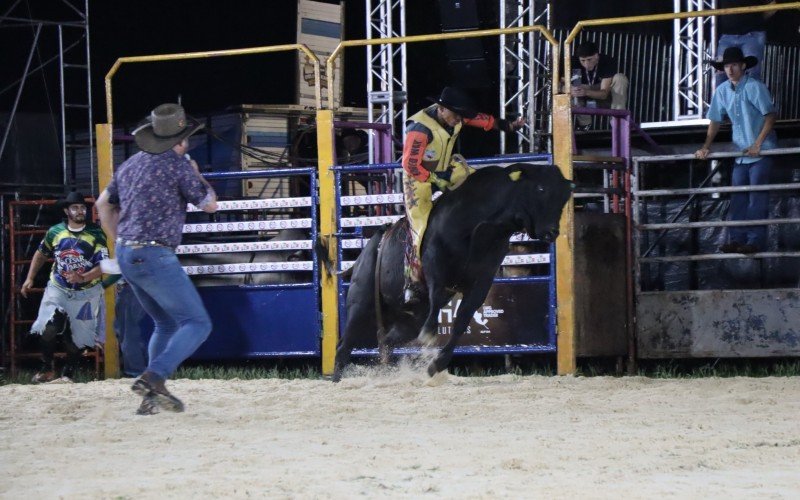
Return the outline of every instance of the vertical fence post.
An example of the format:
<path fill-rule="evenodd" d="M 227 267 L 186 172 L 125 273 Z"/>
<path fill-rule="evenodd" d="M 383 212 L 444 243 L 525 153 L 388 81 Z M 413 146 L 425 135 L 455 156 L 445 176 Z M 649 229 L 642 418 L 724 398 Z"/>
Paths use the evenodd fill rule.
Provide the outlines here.
<path fill-rule="evenodd" d="M 556 240 L 556 271 L 557 307 L 557 374 L 562 375 L 575 373 L 576 365 L 574 290 L 574 199 L 570 198 L 563 211 L 560 223 L 560 235 Z M 570 94 L 556 94 L 553 99 L 553 121 L 554 143 L 553 153 L 554 162 L 566 178 L 573 179 L 572 155 L 572 139 Z"/>
<path fill-rule="evenodd" d="M 328 258 L 333 264 L 333 269 L 338 269 L 337 254 L 335 188 L 335 175 L 330 169 L 334 162 L 334 137 L 333 110 L 318 110 L 316 114 L 318 150 L 319 206 L 320 236 L 326 244 L 328 249 Z M 323 375 L 331 375 L 334 369 L 335 351 L 338 338 L 338 301 L 337 276 L 321 272 L 322 341 L 321 346 Z"/>
<path fill-rule="evenodd" d="M 119 367 L 119 349 L 113 325 L 115 317 L 115 294 L 114 287 L 110 287 L 105 290 L 104 297 L 106 309 L 105 319 L 106 339 L 104 350 L 104 370 L 106 378 L 118 378 L 120 374 Z M 113 129 L 111 124 L 96 124 L 96 132 L 99 189 L 101 193 L 109 184 L 113 175 L 113 144 L 112 133 Z M 108 251 L 114 256 L 114 241 L 108 240 Z"/>

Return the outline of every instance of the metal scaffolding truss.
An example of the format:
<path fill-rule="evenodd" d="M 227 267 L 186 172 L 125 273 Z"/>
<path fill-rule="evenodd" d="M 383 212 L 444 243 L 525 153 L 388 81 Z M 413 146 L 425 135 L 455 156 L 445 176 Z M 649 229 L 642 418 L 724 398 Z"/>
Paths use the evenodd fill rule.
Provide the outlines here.
<path fill-rule="evenodd" d="M 404 124 L 408 116 L 407 99 L 406 44 L 389 44 L 385 45 L 367 45 L 367 65 L 368 69 L 367 86 L 368 117 L 370 122 L 391 124 L 396 134 L 399 130 L 404 141 L 405 135 Z M 379 38 L 400 37 L 406 36 L 405 0 L 366 0 L 367 24 L 367 39 Z M 375 163 L 374 140 L 369 140 L 369 163 Z"/>
<path fill-rule="evenodd" d="M 513 35 L 501 35 L 499 47 L 499 87 L 500 117 L 513 119 L 523 115 L 528 123 L 513 136 L 501 134 L 500 151 L 502 155 L 511 150 L 517 152 L 538 152 L 550 150 L 551 125 L 549 117 L 551 106 L 550 69 L 551 47 L 547 44 L 536 43 L 540 34 L 535 31 Z M 550 0 L 500 0 L 500 28 L 514 28 L 535 25 L 543 25 L 550 29 Z"/>
<path fill-rule="evenodd" d="M 711 57 L 709 52 L 715 50 L 707 48 L 706 31 L 707 26 L 711 41 L 716 40 L 716 23 L 714 17 L 696 17 L 698 18 L 679 19 L 673 20 L 673 71 L 674 77 L 673 96 L 673 120 L 683 122 L 687 120 L 701 120 L 708 105 L 709 90 L 707 85 L 711 78 L 704 78 L 704 61 Z M 674 0 L 674 12 L 692 12 L 716 8 L 716 0 Z"/>
<path fill-rule="evenodd" d="M 96 194 L 95 184 L 94 135 L 92 123 L 92 104 L 89 26 L 89 0 L 16 0 L 0 14 L 0 29 L 31 28 L 32 40 L 28 56 L 20 77 L 0 90 L 0 94 L 15 91 L 15 98 L 0 145 L 0 159 L 4 152 L 9 133 L 28 77 L 54 63 L 58 64 L 61 129 L 60 138 L 63 181 L 65 185 L 75 182 L 86 182 L 92 193 Z M 71 179 L 68 173 L 68 163 L 72 164 L 76 154 L 88 156 L 90 168 L 89 179 Z M 55 47 L 42 47 L 43 35 L 47 30 L 55 30 L 56 42 Z M 37 9 L 52 15 L 36 17 Z M 42 55 L 41 48 L 48 51 L 51 56 Z"/>

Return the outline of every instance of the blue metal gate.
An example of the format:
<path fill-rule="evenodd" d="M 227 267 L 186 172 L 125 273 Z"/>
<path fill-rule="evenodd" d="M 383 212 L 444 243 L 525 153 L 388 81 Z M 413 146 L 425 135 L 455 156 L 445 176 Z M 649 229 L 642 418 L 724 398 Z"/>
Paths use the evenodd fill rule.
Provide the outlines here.
<path fill-rule="evenodd" d="M 184 228 L 184 243 L 190 235 L 204 234 L 205 242 L 181 245 L 175 252 L 183 259 L 188 256 L 223 256 L 223 261 L 197 263 L 183 268 L 195 279 L 202 277 L 219 277 L 224 284 L 197 287 L 215 326 L 209 338 L 193 355 L 193 359 L 240 359 L 275 356 L 320 356 L 319 270 L 317 260 L 312 250 L 312 242 L 317 240 L 318 204 L 316 171 L 312 168 L 302 168 L 206 174 L 208 181 L 236 179 L 270 179 L 285 178 L 307 182 L 309 196 L 263 199 L 248 199 L 219 202 L 219 209 L 212 222 L 187 223 Z M 269 231 L 303 230 L 308 236 L 301 240 L 263 241 Z M 271 253 L 283 255 L 302 251 L 308 260 L 289 260 L 282 258 L 260 258 Z M 258 284 L 257 276 L 270 273 L 273 283 Z M 235 259 L 225 257 L 234 255 L 251 257 Z M 217 237 L 221 233 L 230 238 L 226 240 Z"/>
<path fill-rule="evenodd" d="M 485 303 L 475 314 L 468 330 L 455 350 L 456 354 L 487 354 L 554 353 L 556 349 L 556 328 L 555 253 L 554 246 L 530 240 L 526 235 L 515 235 L 510 243 L 527 247 L 545 247 L 541 252 L 507 256 L 503 264 L 504 268 L 525 266 L 531 268 L 529 275 L 513 277 L 496 277 Z M 403 205 L 403 194 L 392 190 L 392 181 L 399 163 L 381 163 L 383 164 L 335 166 L 337 253 L 340 271 L 352 265 L 356 255 L 366 243 L 373 232 L 369 229 L 391 223 L 401 218 L 399 207 Z M 490 158 L 470 159 L 469 165 L 479 168 L 485 165 L 502 165 L 516 162 L 551 163 L 551 155 L 508 155 Z M 460 297 L 456 297 L 440 311 L 439 343 L 446 342 Z M 387 182 L 382 185 L 387 188 L 376 193 L 369 189 L 364 194 L 344 195 L 341 188 L 352 186 L 355 178 L 364 181 L 366 173 L 370 188 L 382 176 Z M 346 319 L 345 303 L 349 282 L 338 278 L 339 306 L 339 331 L 343 331 Z M 353 352 L 354 357 L 377 355 L 377 340 L 368 344 L 357 345 Z M 418 352 L 418 348 L 399 348 L 394 351 L 400 354 Z"/>

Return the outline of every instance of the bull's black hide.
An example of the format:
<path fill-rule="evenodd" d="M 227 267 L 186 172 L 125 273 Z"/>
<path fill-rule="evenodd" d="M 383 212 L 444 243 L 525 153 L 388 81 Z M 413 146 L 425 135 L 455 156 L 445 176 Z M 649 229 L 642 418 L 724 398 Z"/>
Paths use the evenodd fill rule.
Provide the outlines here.
<path fill-rule="evenodd" d="M 551 241 L 557 236 L 561 211 L 569 198 L 574 185 L 553 165 L 514 164 L 506 168 L 488 167 L 473 173 L 458 190 L 445 193 L 435 204 L 430 216 L 422 247 L 422 258 L 428 294 L 427 299 L 410 309 L 403 304 L 403 254 L 407 239 L 406 220 L 402 219 L 387 231 L 381 231 L 372 237 L 354 264 L 351 283 L 346 300 L 347 322 L 337 347 L 334 381 L 340 380 L 342 369 L 348 364 L 354 343 L 361 332 L 376 332 L 384 359 L 393 346 L 408 342 L 415 338 L 426 344 L 432 343 L 437 330 L 439 310 L 459 291 L 464 296 L 453 324 L 451 340 L 443 347 L 428 369 L 430 376 L 447 368 L 458 340 L 465 331 L 473 314 L 486 298 L 493 279 L 508 250 L 508 240 L 513 233 L 524 231 L 534 238 Z M 379 293 L 380 309 L 376 309 L 376 267 L 379 271 Z"/>

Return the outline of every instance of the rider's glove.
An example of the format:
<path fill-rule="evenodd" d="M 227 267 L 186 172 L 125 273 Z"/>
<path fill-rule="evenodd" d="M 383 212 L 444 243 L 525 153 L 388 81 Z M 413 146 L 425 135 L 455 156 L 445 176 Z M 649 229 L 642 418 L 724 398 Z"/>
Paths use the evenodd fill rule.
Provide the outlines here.
<path fill-rule="evenodd" d="M 503 132 L 506 133 L 510 133 L 514 131 L 513 124 L 511 121 L 504 119 L 501 118 L 497 120 L 498 124 L 498 129 Z"/>
<path fill-rule="evenodd" d="M 450 162 L 450 168 L 459 168 L 457 167 L 469 168 L 466 159 L 462 155 L 458 154 L 452 154 Z"/>
<path fill-rule="evenodd" d="M 443 178 L 441 178 L 445 176 L 445 172 L 438 174 L 434 172 L 430 172 L 429 183 L 436 185 L 442 192 L 448 189 L 450 185 L 449 181 Z"/>

